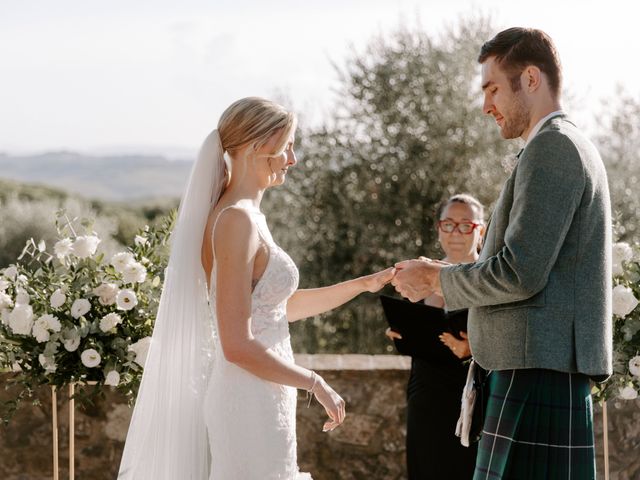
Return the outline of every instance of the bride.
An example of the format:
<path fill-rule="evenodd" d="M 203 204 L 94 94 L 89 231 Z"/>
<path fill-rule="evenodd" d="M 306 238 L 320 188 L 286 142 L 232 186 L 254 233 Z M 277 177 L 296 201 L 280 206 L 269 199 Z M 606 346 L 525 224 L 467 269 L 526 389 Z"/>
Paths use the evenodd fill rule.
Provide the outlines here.
<path fill-rule="evenodd" d="M 295 364 L 287 324 L 338 307 L 364 291 L 376 292 L 392 279 L 394 272 L 390 269 L 324 288 L 298 289 L 298 270 L 289 256 L 274 242 L 259 206 L 266 189 L 284 183 L 288 170 L 297 163 L 293 148 L 296 123 L 295 115 L 269 100 L 249 96 L 234 103 L 222 114 L 217 128 L 207 137 L 192 171 L 172 236 L 172 249 L 151 344 L 120 467 L 119 480 L 228 480 L 311 479 L 310 474 L 299 473 L 296 456 L 296 389 L 306 390 L 322 404 L 328 416 L 323 430 L 333 430 L 345 420 L 345 402 L 319 374 Z M 230 164 L 227 170 L 225 151 Z"/>

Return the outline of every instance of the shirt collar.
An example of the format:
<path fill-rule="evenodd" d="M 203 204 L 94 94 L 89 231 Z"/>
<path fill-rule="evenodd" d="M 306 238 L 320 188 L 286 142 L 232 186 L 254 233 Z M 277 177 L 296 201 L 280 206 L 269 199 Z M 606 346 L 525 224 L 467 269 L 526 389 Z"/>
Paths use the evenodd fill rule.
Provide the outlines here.
<path fill-rule="evenodd" d="M 564 112 L 561 110 L 557 110 L 547 115 L 538 121 L 529 134 L 525 146 L 526 147 L 531 140 L 535 137 L 545 122 L 557 116 L 564 115 Z"/>

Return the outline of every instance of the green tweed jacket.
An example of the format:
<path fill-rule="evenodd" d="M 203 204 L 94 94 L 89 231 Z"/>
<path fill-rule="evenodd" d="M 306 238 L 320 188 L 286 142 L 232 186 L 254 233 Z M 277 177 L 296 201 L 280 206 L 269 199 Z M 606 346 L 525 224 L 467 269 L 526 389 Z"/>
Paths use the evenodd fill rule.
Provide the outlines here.
<path fill-rule="evenodd" d="M 469 307 L 468 332 L 472 355 L 482 367 L 494 370 L 540 368 L 598 376 L 609 375 L 612 371 L 611 254 L 611 207 L 606 172 L 598 151 L 565 116 L 561 115 L 548 120 L 523 151 L 516 167 L 503 187 L 487 231 L 484 247 L 477 263 L 446 267 L 441 271 L 440 278 L 445 301 L 450 311 Z"/>

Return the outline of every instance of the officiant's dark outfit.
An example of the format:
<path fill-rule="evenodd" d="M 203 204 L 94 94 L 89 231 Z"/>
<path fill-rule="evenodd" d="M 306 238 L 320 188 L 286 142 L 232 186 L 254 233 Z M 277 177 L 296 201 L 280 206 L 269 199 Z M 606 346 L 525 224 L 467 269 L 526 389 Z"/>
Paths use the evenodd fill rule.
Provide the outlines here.
<path fill-rule="evenodd" d="M 460 438 L 455 435 L 455 427 L 460 414 L 461 394 L 466 381 L 468 364 L 454 355 L 448 348 L 444 346 L 444 353 L 441 359 L 413 357 L 407 392 L 407 467 L 409 480 L 434 480 L 438 479 L 459 480 L 472 480 L 477 450 L 477 443 L 472 443 L 470 447 L 461 446 Z M 445 315 L 450 322 L 452 333 L 466 332 L 467 310 Z"/>
<path fill-rule="evenodd" d="M 391 329 L 401 335 L 402 339 L 393 339 L 400 354 L 411 356 L 412 364 L 407 390 L 407 434 L 406 439 L 408 480 L 472 480 L 478 444 L 473 442 L 470 447 L 464 447 L 455 433 L 460 411 L 462 391 L 467 378 L 468 362 L 457 357 L 438 337 L 446 331 L 460 339 L 460 332 L 467 332 L 467 309 L 449 313 L 440 308 L 381 295 L 381 302 Z"/>

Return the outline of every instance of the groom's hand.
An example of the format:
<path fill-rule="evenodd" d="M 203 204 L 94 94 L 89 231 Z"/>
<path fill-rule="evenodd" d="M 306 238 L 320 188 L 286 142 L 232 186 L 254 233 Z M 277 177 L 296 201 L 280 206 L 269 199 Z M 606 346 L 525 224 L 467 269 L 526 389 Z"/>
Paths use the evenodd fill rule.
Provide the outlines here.
<path fill-rule="evenodd" d="M 424 257 L 420 257 L 420 259 L 408 260 L 401 262 L 395 264 L 396 274 L 391 283 L 399 294 L 413 302 L 416 302 L 429 296 L 433 293 L 442 295 L 440 287 L 439 276 L 440 270 L 447 265 L 445 262 L 434 261 Z"/>

